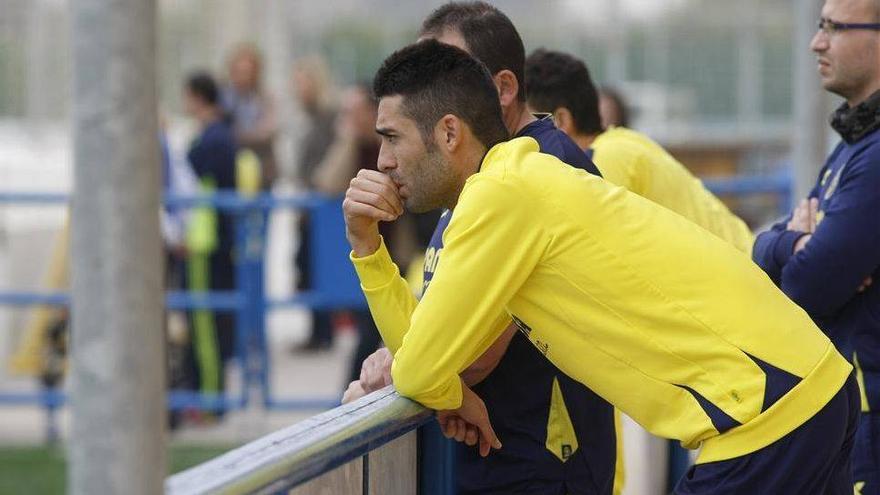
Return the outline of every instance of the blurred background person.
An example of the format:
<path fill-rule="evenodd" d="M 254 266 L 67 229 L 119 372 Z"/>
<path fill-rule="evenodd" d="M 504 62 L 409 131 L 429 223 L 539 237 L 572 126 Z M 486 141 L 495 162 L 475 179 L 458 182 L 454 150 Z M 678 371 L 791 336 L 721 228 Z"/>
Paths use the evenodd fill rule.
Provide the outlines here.
<path fill-rule="evenodd" d="M 249 149 L 256 155 L 260 163 L 261 189 L 270 190 L 278 175 L 277 159 L 275 155 L 274 144 L 279 128 L 278 120 L 272 96 L 263 86 L 263 59 L 257 47 L 249 43 L 241 43 L 230 53 L 227 64 L 228 82 L 222 91 L 221 100 L 223 109 L 230 116 L 237 144 L 242 149 Z"/>
<path fill-rule="evenodd" d="M 335 122 L 334 139 L 322 161 L 313 169 L 310 180 L 316 191 L 329 196 L 337 197 L 344 193 L 350 182 L 362 168 L 375 170 L 379 154 L 380 140 L 375 130 L 377 106 L 368 83 L 357 83 L 345 89 L 342 94 L 338 113 Z M 370 313 L 367 309 L 352 310 L 353 320 L 358 332 L 358 343 L 349 366 L 349 380 L 356 380 L 359 376 L 362 362 L 381 345 L 379 333 Z M 380 227 L 381 233 L 389 244 L 396 247 L 400 223 L 383 223 Z"/>
<path fill-rule="evenodd" d="M 375 129 L 377 107 L 367 83 L 358 83 L 346 88 L 341 95 L 338 113 L 335 118 L 332 140 L 324 157 L 312 170 L 309 180 L 315 191 L 331 196 L 337 196 L 344 193 L 350 181 L 361 167 L 375 169 L 380 141 Z"/>
<path fill-rule="evenodd" d="M 296 168 L 299 187 L 311 192 L 317 191 L 313 182 L 314 172 L 324 159 L 335 137 L 335 124 L 336 114 L 331 104 L 332 82 L 326 63 L 322 58 L 315 56 L 308 56 L 297 62 L 293 70 L 291 81 L 293 93 L 299 106 L 306 116 L 306 127 L 298 143 L 299 152 L 296 161 Z M 299 245 L 294 259 L 297 276 L 296 288 L 301 291 L 313 288 L 313 275 L 311 271 L 311 253 L 312 231 L 308 211 L 301 210 L 297 222 Z M 311 316 L 311 330 L 306 342 L 294 346 L 293 352 L 310 352 L 328 349 L 333 345 L 333 312 L 322 309 L 310 310 Z"/>
<path fill-rule="evenodd" d="M 190 213 L 189 209 L 163 203 L 160 212 L 160 227 L 162 236 L 165 262 L 165 274 L 164 287 L 168 290 L 186 290 L 187 251 L 186 236 Z M 167 380 L 170 389 L 193 388 L 187 381 L 192 381 L 192 333 L 187 321 L 186 311 L 166 309 L 165 316 L 167 343 L 167 361 L 168 365 Z M 168 137 L 168 124 L 166 116 L 160 112 L 160 123 L 159 140 L 161 152 L 161 188 L 163 197 L 176 196 L 191 196 L 197 192 L 199 186 L 198 179 L 187 161 L 172 149 Z M 171 411 L 169 415 L 169 428 L 173 430 L 179 427 L 182 416 L 178 411 Z"/>
<path fill-rule="evenodd" d="M 198 179 L 203 193 L 236 190 L 236 140 L 232 129 L 224 117 L 218 87 L 213 77 L 208 72 L 200 71 L 188 76 L 184 91 L 185 112 L 197 122 L 199 129 L 188 150 L 187 159 Z M 234 216 L 204 205 L 193 209 L 187 232 L 187 282 L 191 291 L 226 291 L 235 289 L 235 269 L 233 257 L 234 237 Z M 235 346 L 235 316 L 230 313 L 200 309 L 191 311 L 190 327 L 192 331 L 191 348 L 188 356 L 183 386 L 207 394 L 218 394 L 224 391 L 224 365 L 233 354 Z"/>
<path fill-rule="evenodd" d="M 324 59 L 318 56 L 307 56 L 298 61 L 293 68 L 291 79 L 291 87 L 292 93 L 299 107 L 305 116 L 305 129 L 301 134 L 297 148 L 296 167 L 298 185 L 308 190 L 315 190 L 312 178 L 315 169 L 324 158 L 335 136 L 335 126 L 336 112 L 332 104 L 333 82 L 328 68 Z"/>
<path fill-rule="evenodd" d="M 599 111 L 601 118 L 603 128 L 613 127 L 630 127 L 630 113 L 629 108 L 621 93 L 616 89 L 609 86 L 604 86 L 599 88 Z"/>

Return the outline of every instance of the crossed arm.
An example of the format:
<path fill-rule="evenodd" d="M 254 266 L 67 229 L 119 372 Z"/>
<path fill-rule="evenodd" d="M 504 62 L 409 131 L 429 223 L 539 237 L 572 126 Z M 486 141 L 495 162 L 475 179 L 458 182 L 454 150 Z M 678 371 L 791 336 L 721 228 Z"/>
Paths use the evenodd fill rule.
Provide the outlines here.
<path fill-rule="evenodd" d="M 788 296 L 815 318 L 833 316 L 858 294 L 865 291 L 873 282 L 872 275 L 880 264 L 880 196 L 876 193 L 880 185 L 879 163 L 859 163 L 863 159 L 854 159 L 845 178 L 841 178 L 839 187 L 821 214 L 824 218 L 819 222 L 818 199 L 818 186 L 794 211 L 791 216 L 758 236 L 753 253 L 754 260 Z"/>

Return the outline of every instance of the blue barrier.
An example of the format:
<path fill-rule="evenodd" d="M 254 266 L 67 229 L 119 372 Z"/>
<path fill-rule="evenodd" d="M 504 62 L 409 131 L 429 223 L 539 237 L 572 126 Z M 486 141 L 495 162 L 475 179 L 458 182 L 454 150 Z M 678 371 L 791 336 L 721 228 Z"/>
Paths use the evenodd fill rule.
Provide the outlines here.
<path fill-rule="evenodd" d="M 166 308 L 172 310 L 204 309 L 235 312 L 237 319 L 235 354 L 242 372 L 242 392 L 234 397 L 229 394 L 212 395 L 183 390 L 168 391 L 168 408 L 174 410 L 195 407 L 210 410 L 242 409 L 248 405 L 251 390 L 256 389 L 261 397 L 263 407 L 274 409 L 323 409 L 339 405 L 338 397 L 313 397 L 290 399 L 276 396 L 270 385 L 270 360 L 266 340 L 265 315 L 270 310 L 294 307 L 329 309 L 363 308 L 366 304 L 351 266 L 347 261 L 348 247 L 345 241 L 340 198 L 328 198 L 311 194 L 282 197 L 264 194 L 244 198 L 233 192 L 219 192 L 213 195 L 167 196 L 162 201 L 166 207 L 183 208 L 210 206 L 233 214 L 235 219 L 236 283 L 236 290 L 196 292 L 170 291 L 166 294 Z M 312 290 L 300 292 L 293 297 L 268 300 L 264 291 L 264 271 L 266 222 L 269 211 L 279 208 L 305 209 L 318 227 L 310 239 L 313 256 L 310 262 L 318 276 Z M 0 291 L 0 305 L 15 306 L 45 305 L 66 307 L 70 305 L 70 295 L 62 292 L 46 292 Z M 53 410 L 66 402 L 63 392 L 49 390 L 35 393 L 0 393 L 0 404 L 38 404 L 45 407 L 51 418 Z M 29 205 L 66 205 L 71 198 L 65 193 L 42 193 L 0 192 L 0 204 Z M 54 424 L 48 424 L 50 432 L 56 429 Z"/>
<path fill-rule="evenodd" d="M 197 309 L 220 310 L 232 311 L 244 307 L 246 301 L 235 291 L 211 291 L 200 293 L 188 293 L 181 291 L 169 291 L 166 295 L 166 308 L 174 310 Z M 38 305 L 66 307 L 70 305 L 70 294 L 60 292 L 52 293 L 36 293 L 0 291 L 0 305 L 15 306 L 31 306 Z"/>
<path fill-rule="evenodd" d="M 711 179 L 703 179 L 704 186 L 716 195 L 722 196 L 733 195 L 740 196 L 766 193 L 780 195 L 778 210 L 779 215 L 788 213 L 793 206 L 792 195 L 792 181 L 790 170 L 786 169 L 771 175 L 738 176 L 733 178 Z"/>
<path fill-rule="evenodd" d="M 179 410 L 189 408 L 196 408 L 208 410 L 223 410 L 245 407 L 240 398 L 232 398 L 226 397 L 222 394 L 207 394 L 181 390 L 168 392 L 167 399 L 169 410 Z M 34 392 L 6 392 L 0 395 L 0 404 L 7 405 L 26 405 L 39 404 L 45 407 L 59 407 L 67 404 L 68 398 L 63 392 L 51 389 Z M 317 400 L 314 404 L 320 404 Z"/>

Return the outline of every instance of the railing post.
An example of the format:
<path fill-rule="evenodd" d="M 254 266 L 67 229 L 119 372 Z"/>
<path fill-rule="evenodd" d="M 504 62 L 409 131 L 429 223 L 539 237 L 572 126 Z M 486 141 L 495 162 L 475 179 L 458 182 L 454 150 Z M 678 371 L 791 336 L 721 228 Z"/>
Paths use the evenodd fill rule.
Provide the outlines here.
<path fill-rule="evenodd" d="M 250 315 L 252 310 L 249 302 L 250 282 L 250 274 L 247 257 L 248 257 L 249 245 L 247 221 L 247 211 L 242 209 L 233 211 L 235 226 L 235 242 L 236 292 L 245 303 L 236 310 L 235 331 L 236 356 L 239 364 L 242 384 L 242 390 L 239 402 L 241 407 L 246 407 L 249 403 L 251 376 L 251 354 L 250 349 L 251 319 Z"/>
<path fill-rule="evenodd" d="M 258 377 L 263 404 L 267 408 L 270 402 L 271 394 L 270 372 L 271 368 L 271 358 L 269 354 L 266 331 L 267 304 L 265 289 L 265 261 L 269 220 L 271 213 L 271 205 L 261 203 L 250 215 L 252 240 L 254 239 L 251 268 L 253 285 L 252 290 L 252 299 L 253 313 L 252 328 L 254 332 L 254 341 L 259 358 Z M 265 198 L 270 201 L 272 197 L 266 194 Z"/>
<path fill-rule="evenodd" d="M 237 247 L 237 284 L 239 292 L 245 302 L 244 307 L 238 312 L 237 323 L 237 344 L 243 372 L 243 400 L 246 405 L 250 394 L 256 386 L 259 390 L 264 404 L 268 401 L 268 357 L 265 332 L 265 319 L 266 307 L 264 283 L 264 264 L 267 208 L 260 199 L 266 200 L 265 196 L 258 199 L 250 199 L 248 203 L 236 211 Z"/>
<path fill-rule="evenodd" d="M 825 157 L 827 137 L 827 109 L 828 99 L 820 84 L 816 68 L 815 55 L 810 50 L 810 42 L 817 31 L 816 24 L 822 5 L 822 0 L 798 0 L 792 3 L 794 25 L 793 50 L 793 119 L 794 131 L 792 147 L 793 198 L 797 200 L 806 197 L 816 180 Z"/>

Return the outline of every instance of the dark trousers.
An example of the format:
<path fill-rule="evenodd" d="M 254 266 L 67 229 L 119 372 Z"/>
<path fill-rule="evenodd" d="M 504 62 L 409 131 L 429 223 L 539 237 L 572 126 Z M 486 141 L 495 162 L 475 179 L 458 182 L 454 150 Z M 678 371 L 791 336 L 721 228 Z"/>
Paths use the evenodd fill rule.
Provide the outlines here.
<path fill-rule="evenodd" d="M 858 495 L 880 495 L 880 414 L 870 412 L 861 414 L 853 454 L 854 493 Z"/>
<path fill-rule="evenodd" d="M 860 396 L 856 380 L 852 375 L 838 393 L 812 418 L 792 432 L 768 446 L 752 453 L 732 459 L 693 466 L 679 482 L 675 490 L 675 494 L 686 495 L 694 494 L 717 495 L 767 495 L 782 494 L 853 495 L 852 458 L 860 407 Z"/>
<path fill-rule="evenodd" d="M 181 388 L 200 391 L 206 393 L 223 393 L 225 389 L 225 363 L 233 357 L 235 351 L 236 329 L 235 313 L 205 310 L 193 310 L 188 313 L 188 320 L 191 338 L 184 358 Z M 202 263 L 193 259 L 189 260 L 187 281 L 190 288 L 204 290 L 205 285 L 210 291 L 230 291 L 235 289 L 235 269 L 231 249 L 221 249 L 208 256 L 207 263 Z"/>
<path fill-rule="evenodd" d="M 298 225 L 299 229 L 300 245 L 294 260 L 298 273 L 297 289 L 304 290 L 313 288 L 311 269 L 310 265 L 311 255 L 311 235 L 310 218 L 304 214 L 299 220 Z M 309 342 L 313 344 L 331 344 L 333 337 L 332 311 L 324 310 L 312 310 L 312 328 Z"/>

